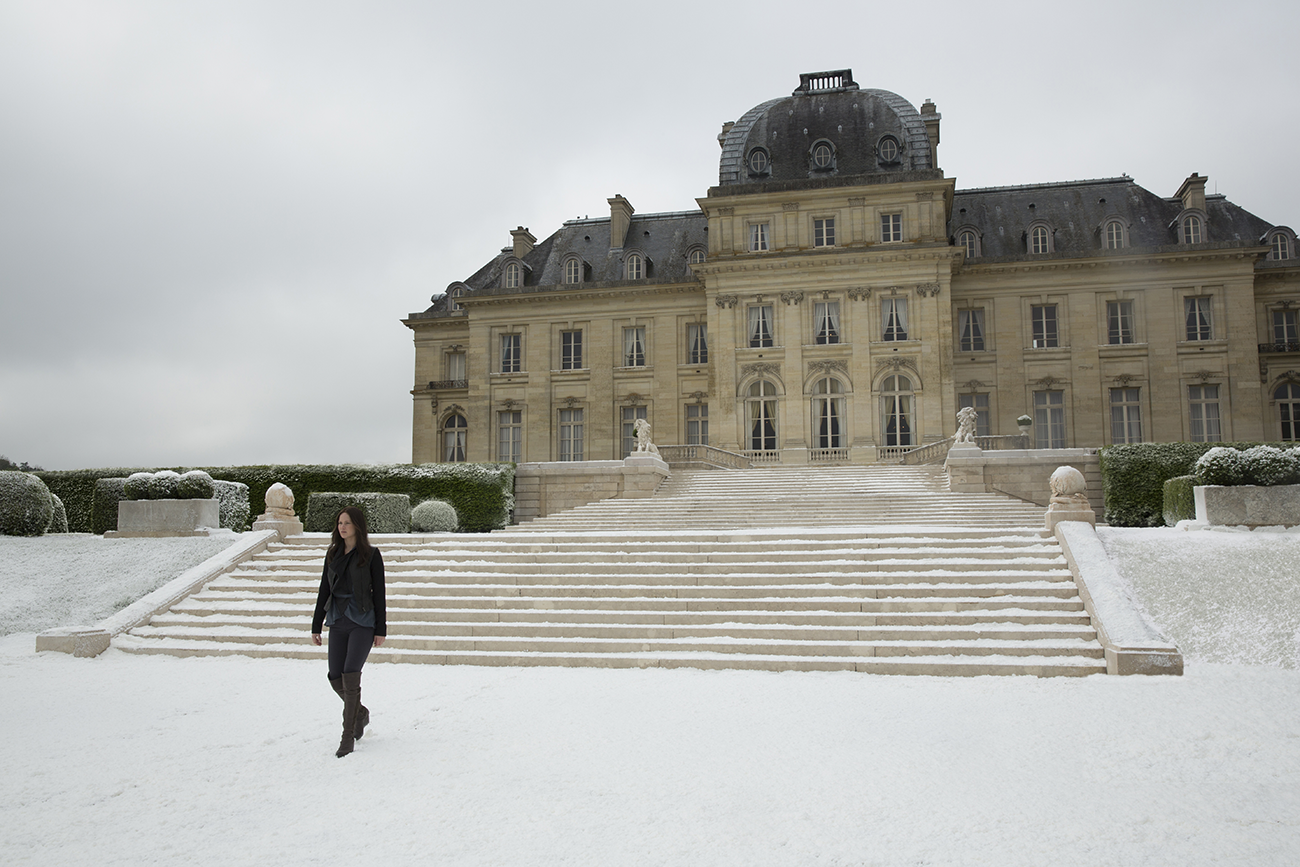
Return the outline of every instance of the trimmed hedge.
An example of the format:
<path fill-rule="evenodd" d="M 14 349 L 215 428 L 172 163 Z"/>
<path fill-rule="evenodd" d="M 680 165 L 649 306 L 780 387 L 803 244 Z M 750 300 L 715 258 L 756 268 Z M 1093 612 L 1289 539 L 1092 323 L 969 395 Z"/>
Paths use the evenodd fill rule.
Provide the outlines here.
<path fill-rule="evenodd" d="M 1197 460 L 1210 449 L 1220 447 L 1243 450 L 1260 445 L 1278 445 L 1255 443 L 1197 443 L 1174 442 L 1111 445 L 1100 449 L 1100 463 L 1105 501 L 1105 521 L 1112 526 L 1143 527 L 1156 527 L 1164 525 L 1164 483 L 1170 479 L 1193 474 Z"/>
<path fill-rule="evenodd" d="M 57 495 L 51 494 L 53 499 L 54 511 L 50 525 L 45 529 L 47 534 L 53 533 L 64 534 L 68 532 L 68 524 L 66 510 L 62 502 Z"/>
<path fill-rule="evenodd" d="M 336 518 L 346 506 L 356 506 L 365 516 L 368 533 L 406 533 L 410 532 L 411 514 L 410 497 L 404 494 L 317 492 L 310 495 L 304 528 L 306 532 L 333 533 Z"/>
<path fill-rule="evenodd" d="M 166 469 L 156 473 L 135 472 L 127 478 L 124 490 L 126 498 L 130 500 L 199 499 L 211 499 L 215 497 L 213 478 L 206 471 L 194 470 L 181 474 Z"/>
<path fill-rule="evenodd" d="M 1163 490 L 1163 520 L 1167 526 L 1173 526 L 1182 520 L 1195 520 L 1195 511 L 1194 488 L 1197 483 L 1196 477 L 1189 475 L 1176 477 L 1165 482 Z"/>
<path fill-rule="evenodd" d="M 455 532 L 458 527 L 458 519 L 455 509 L 448 502 L 432 499 L 419 503 L 411 512 L 411 530 L 418 533 L 439 532 Z"/>
<path fill-rule="evenodd" d="M 108 531 L 117 529 L 118 511 L 119 502 L 126 499 L 125 488 L 128 478 L 105 478 L 96 480 L 94 484 L 92 515 L 92 525 L 88 530 L 100 536 Z M 70 527 L 72 522 L 70 515 Z"/>
<path fill-rule="evenodd" d="M 303 520 L 312 492 L 374 492 L 407 494 L 413 502 L 434 498 L 451 503 L 458 513 L 461 532 L 484 532 L 506 526 L 513 508 L 514 464 L 502 463 L 474 464 L 468 463 L 409 465 L 276 465 L 202 468 L 216 480 L 239 482 L 249 486 L 250 515 L 265 513 L 265 492 L 274 482 L 282 482 L 294 490 L 296 515 Z M 137 472 L 153 472 L 155 468 L 137 467 L 62 471 L 42 471 L 35 474 L 66 504 L 71 532 L 102 532 L 116 527 L 116 499 L 110 525 L 104 526 L 106 516 L 95 514 L 96 481 L 109 478 L 124 479 Z"/>
<path fill-rule="evenodd" d="M 251 519 L 249 489 L 246 484 L 222 480 L 212 480 L 214 495 L 219 503 L 219 527 L 239 532 L 247 531 L 251 526 Z"/>
<path fill-rule="evenodd" d="M 34 474 L 18 471 L 0 471 L 0 535 L 25 536 L 39 536 L 44 534 L 54 519 L 54 499 L 48 487 Z"/>

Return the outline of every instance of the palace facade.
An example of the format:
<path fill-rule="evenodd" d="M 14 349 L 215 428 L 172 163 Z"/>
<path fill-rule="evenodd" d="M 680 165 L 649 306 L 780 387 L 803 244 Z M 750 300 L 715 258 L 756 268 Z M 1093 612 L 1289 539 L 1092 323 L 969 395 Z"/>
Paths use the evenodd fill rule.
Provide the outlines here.
<path fill-rule="evenodd" d="M 523 226 L 511 231 L 512 244 L 404 322 L 415 334 L 413 462 L 615 460 L 631 452 L 635 419 L 647 418 L 659 444 L 708 444 L 770 463 L 873 462 L 951 435 L 959 407 L 975 407 L 980 435 L 1015 435 L 1018 417 L 1028 414 L 1035 447 L 1092 447 L 1121 442 L 1300 440 L 1300 269 L 1293 230 L 1269 223 L 1206 189 L 1206 178 L 1193 173 L 1170 198 L 1146 190 L 1128 177 L 962 190 L 938 168 L 940 113 L 928 100 L 919 109 L 895 93 L 857 87 L 850 70 L 803 75 L 794 94 L 762 103 L 722 128 L 719 182 L 688 211 L 639 215 L 621 194 L 608 199 L 609 217 L 568 221 L 541 243 Z"/>

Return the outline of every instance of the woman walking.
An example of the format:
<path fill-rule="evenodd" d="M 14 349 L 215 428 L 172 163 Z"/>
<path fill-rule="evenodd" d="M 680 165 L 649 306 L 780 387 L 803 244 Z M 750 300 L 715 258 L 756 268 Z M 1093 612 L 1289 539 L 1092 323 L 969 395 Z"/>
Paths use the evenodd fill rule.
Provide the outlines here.
<path fill-rule="evenodd" d="M 355 740 L 361 738 L 370 718 L 369 711 L 360 702 L 361 671 L 371 647 L 381 647 L 386 636 L 384 569 L 380 551 L 369 544 L 365 515 L 357 507 L 346 507 L 337 516 L 331 544 L 326 554 L 312 625 L 312 642 L 318 646 L 322 644 L 322 622 L 329 627 L 328 658 L 328 678 L 332 687 L 344 702 L 342 739 L 335 755 L 340 758 L 352 752 Z"/>

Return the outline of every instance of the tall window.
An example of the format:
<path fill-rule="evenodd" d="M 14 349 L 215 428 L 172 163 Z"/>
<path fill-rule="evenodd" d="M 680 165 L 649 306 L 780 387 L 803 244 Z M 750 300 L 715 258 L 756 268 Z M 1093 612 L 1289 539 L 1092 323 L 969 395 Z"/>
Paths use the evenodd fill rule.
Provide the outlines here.
<path fill-rule="evenodd" d="M 976 255 L 976 237 L 973 231 L 967 230 L 960 233 L 957 244 L 965 249 L 965 254 L 967 259 L 973 259 Z"/>
<path fill-rule="evenodd" d="M 814 247 L 835 246 L 835 222 L 834 218 L 827 218 L 823 219 L 814 219 Z"/>
<path fill-rule="evenodd" d="M 584 409 L 561 409 L 560 414 L 559 437 L 559 461 L 583 461 L 584 415 Z"/>
<path fill-rule="evenodd" d="M 1123 224 L 1117 220 L 1111 220 L 1106 225 L 1104 231 L 1104 239 L 1106 249 L 1121 249 L 1124 245 L 1124 237 Z"/>
<path fill-rule="evenodd" d="M 636 445 L 635 426 L 636 419 L 647 419 L 647 406 L 627 406 L 621 408 L 621 423 L 622 457 L 628 457 L 634 450 Z"/>
<path fill-rule="evenodd" d="M 708 445 L 708 404 L 689 404 L 685 406 L 686 428 L 686 444 L 691 445 Z"/>
<path fill-rule="evenodd" d="M 970 407 L 976 410 L 976 436 L 990 436 L 990 420 L 989 393 L 958 394 L 958 409 Z"/>
<path fill-rule="evenodd" d="M 814 316 L 815 344 L 840 344 L 840 323 L 839 312 L 840 306 L 838 302 L 814 302 Z"/>
<path fill-rule="evenodd" d="M 465 451 L 466 445 L 467 423 L 463 415 L 454 413 L 445 420 L 443 428 L 443 460 L 447 462 L 464 462 L 466 458 Z"/>
<path fill-rule="evenodd" d="M 882 302 L 882 335 L 884 341 L 903 341 L 908 339 L 907 302 L 905 298 L 884 298 Z"/>
<path fill-rule="evenodd" d="M 824 449 L 844 447 L 844 436 L 845 402 L 842 385 L 839 380 L 832 377 L 825 377 L 815 384 L 812 405 L 815 448 Z"/>
<path fill-rule="evenodd" d="M 881 242 L 898 242 L 902 240 L 902 230 L 901 226 L 902 216 L 901 212 L 893 214 L 882 214 L 880 219 L 881 225 Z"/>
<path fill-rule="evenodd" d="M 749 248 L 750 252 L 765 251 L 769 250 L 769 224 L 767 222 L 750 224 L 749 229 Z"/>
<path fill-rule="evenodd" d="M 632 253 L 627 256 L 625 264 L 625 279 L 632 280 L 638 280 L 644 278 L 644 259 L 639 253 Z"/>
<path fill-rule="evenodd" d="M 1285 260 L 1290 258 L 1290 246 L 1288 237 L 1283 232 L 1276 232 L 1271 239 L 1271 247 L 1270 258 L 1274 260 Z"/>
<path fill-rule="evenodd" d="M 515 410 L 498 412 L 498 445 L 497 460 L 505 462 L 519 462 L 522 458 L 522 411 Z"/>
<path fill-rule="evenodd" d="M 645 337 L 646 330 L 644 326 L 636 326 L 623 328 L 623 367 L 641 367 L 646 366 Z"/>
<path fill-rule="evenodd" d="M 1033 395 L 1035 448 L 1066 448 L 1063 391 L 1035 391 Z"/>
<path fill-rule="evenodd" d="M 505 288 L 517 288 L 521 286 L 522 282 L 522 268 L 517 262 L 511 262 L 506 266 L 505 277 Z"/>
<path fill-rule="evenodd" d="M 749 387 L 746 403 L 746 420 L 748 432 L 748 449 L 758 451 L 773 451 L 777 449 L 777 392 L 774 384 L 765 380 L 760 380 Z"/>
<path fill-rule="evenodd" d="M 748 307 L 748 330 L 750 347 L 772 347 L 774 343 L 773 328 L 773 309 L 771 305 L 756 305 Z"/>
<path fill-rule="evenodd" d="M 959 338 L 959 351 L 966 352 L 983 351 L 985 347 L 984 336 L 984 309 L 976 309 L 960 310 L 958 314 Z"/>
<path fill-rule="evenodd" d="M 1050 252 L 1049 237 L 1049 233 L 1046 227 L 1040 226 L 1036 226 L 1031 231 L 1031 252 L 1035 254 L 1043 254 Z"/>
<path fill-rule="evenodd" d="M 516 373 L 521 371 L 522 360 L 521 355 L 521 335 L 517 333 L 501 335 L 501 373 Z"/>
<path fill-rule="evenodd" d="M 1182 221 L 1182 233 L 1183 243 L 1191 244 L 1200 243 L 1202 239 L 1202 223 L 1199 217 L 1194 215 L 1189 215 Z"/>
<path fill-rule="evenodd" d="M 1059 336 L 1057 314 L 1057 304 L 1037 305 L 1031 307 L 1032 337 L 1032 348 L 1050 348 L 1059 346 Z"/>
<path fill-rule="evenodd" d="M 912 414 L 913 393 L 910 379 L 900 375 L 891 375 L 885 379 L 882 388 L 882 428 L 885 433 L 885 446 L 908 446 L 914 444 Z"/>
<path fill-rule="evenodd" d="M 561 370 L 578 370 L 583 368 L 582 339 L 582 330 L 573 330 L 561 332 Z"/>
<path fill-rule="evenodd" d="M 573 257 L 566 260 L 564 278 L 566 284 L 575 284 L 581 282 L 582 270 L 582 263 L 578 258 Z"/>
<path fill-rule="evenodd" d="M 1219 400 L 1219 387 L 1215 385 L 1188 386 L 1189 403 L 1190 433 L 1192 442 L 1222 442 Z"/>
<path fill-rule="evenodd" d="M 1293 310 L 1273 310 L 1272 314 L 1274 338 L 1274 343 L 1285 344 L 1295 344 L 1300 338 L 1297 334 L 1297 312 Z"/>
<path fill-rule="evenodd" d="M 1107 317 L 1108 343 L 1112 345 L 1130 344 L 1135 342 L 1134 333 L 1134 301 L 1108 301 L 1107 306 Z"/>
<path fill-rule="evenodd" d="M 1273 397 L 1279 411 L 1281 427 L 1281 441 L 1296 442 L 1300 441 L 1300 383 L 1289 382 L 1281 384 L 1274 392 Z"/>
<path fill-rule="evenodd" d="M 1141 413 L 1140 406 L 1140 388 L 1110 388 L 1111 431 L 1113 443 L 1142 443 Z"/>
<path fill-rule="evenodd" d="M 1191 341 L 1211 340 L 1213 336 L 1211 312 L 1211 298 L 1207 297 L 1185 298 L 1186 340 Z"/>
<path fill-rule="evenodd" d="M 706 323 L 692 323 L 687 325 L 687 364 L 704 364 L 708 362 L 707 327 Z"/>
<path fill-rule="evenodd" d="M 453 352 L 446 355 L 447 366 L 447 379 L 453 381 L 464 381 L 466 378 L 465 357 L 465 353 L 461 352 Z"/>
<path fill-rule="evenodd" d="M 463 309 L 457 300 L 464 295 L 465 291 L 464 286 L 457 286 L 448 291 L 448 310 L 453 312 Z"/>

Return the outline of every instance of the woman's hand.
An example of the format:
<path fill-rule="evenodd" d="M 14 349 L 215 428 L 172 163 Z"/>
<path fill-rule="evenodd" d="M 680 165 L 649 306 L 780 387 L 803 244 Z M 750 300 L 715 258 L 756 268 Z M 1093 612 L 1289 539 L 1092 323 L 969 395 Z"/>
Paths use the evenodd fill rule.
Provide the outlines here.
<path fill-rule="evenodd" d="M 373 646 L 378 647 L 382 646 L 387 636 L 379 635 L 375 635 L 373 641 Z"/>
<path fill-rule="evenodd" d="M 322 646 L 322 636 L 318 633 L 314 633 L 311 637 L 312 643 L 317 646 Z"/>

